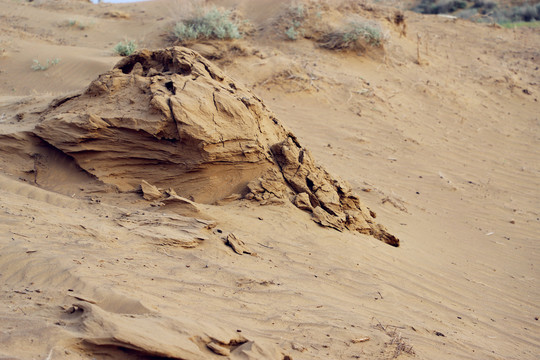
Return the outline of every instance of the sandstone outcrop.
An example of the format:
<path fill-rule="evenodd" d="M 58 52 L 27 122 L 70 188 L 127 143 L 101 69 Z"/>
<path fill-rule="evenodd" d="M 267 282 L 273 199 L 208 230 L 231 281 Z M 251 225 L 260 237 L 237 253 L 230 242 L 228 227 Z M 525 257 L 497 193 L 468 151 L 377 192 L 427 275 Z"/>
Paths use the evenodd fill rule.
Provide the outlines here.
<path fill-rule="evenodd" d="M 201 203 L 213 203 L 238 193 L 248 199 L 266 202 L 290 201 L 298 207 L 313 214 L 313 219 L 318 223 L 341 231 L 347 229 L 370 234 L 396 247 L 400 241 L 374 222 L 373 215 L 344 182 L 336 179 L 317 165 L 291 132 L 284 128 L 260 98 L 225 74 L 217 67 L 194 51 L 179 46 L 155 51 L 144 50 L 123 59 L 110 71 L 100 76 L 81 94 L 56 100 L 45 113 L 33 133 L 73 159 L 83 169 L 105 183 L 115 185 L 121 191 L 139 190 L 143 181 L 159 188 L 171 188 L 180 196 Z"/>

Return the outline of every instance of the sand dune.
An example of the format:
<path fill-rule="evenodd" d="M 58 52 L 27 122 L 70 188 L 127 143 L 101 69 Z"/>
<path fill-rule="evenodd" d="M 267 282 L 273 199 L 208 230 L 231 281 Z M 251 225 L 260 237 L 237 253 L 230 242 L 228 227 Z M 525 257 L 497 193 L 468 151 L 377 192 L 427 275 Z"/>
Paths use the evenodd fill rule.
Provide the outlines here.
<path fill-rule="evenodd" d="M 390 38 L 382 49 L 354 52 L 320 49 L 314 28 L 306 22 L 305 37 L 292 42 L 285 37 L 290 1 L 223 0 L 210 2 L 233 10 L 253 25 L 243 39 L 187 44 L 211 61 L 186 48 L 171 48 L 166 35 L 173 22 L 185 16 L 196 2 L 156 1 L 127 4 L 91 4 L 85 1 L 23 2 L 0 1 L 0 359 L 144 359 L 160 357 L 183 359 L 357 359 L 536 359 L 540 351 L 538 245 L 540 231 L 539 70 L 540 33 L 535 29 L 504 29 L 494 26 L 406 12 L 407 35 L 392 21 L 396 9 L 347 1 L 303 2 L 306 12 L 333 25 L 353 13 L 379 22 Z M 147 49 L 137 57 L 120 59 L 111 48 L 127 37 Z M 373 237 L 382 231 L 375 221 L 401 241 L 393 248 Z M 31 70 L 35 58 L 42 65 L 57 58 L 59 62 L 41 71 Z M 177 54 L 162 62 L 165 52 Z"/>

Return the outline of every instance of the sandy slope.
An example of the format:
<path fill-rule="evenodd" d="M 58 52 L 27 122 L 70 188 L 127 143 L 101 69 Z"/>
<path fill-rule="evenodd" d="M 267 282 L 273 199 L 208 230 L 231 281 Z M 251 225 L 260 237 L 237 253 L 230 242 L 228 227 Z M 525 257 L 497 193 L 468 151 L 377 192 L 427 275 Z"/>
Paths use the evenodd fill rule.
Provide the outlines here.
<path fill-rule="evenodd" d="M 539 133 L 540 36 L 537 30 L 509 30 L 407 13 L 408 36 L 400 39 L 398 29 L 384 19 L 391 9 L 364 13 L 380 20 L 392 35 L 384 53 L 373 52 L 365 56 L 319 50 L 310 40 L 287 42 L 271 26 L 280 11 L 280 1 L 217 1 L 221 5 L 235 5 L 260 30 L 235 44 L 243 51 L 226 51 L 216 62 L 231 76 L 250 87 L 331 173 L 348 181 L 385 227 L 402 239 L 400 248 L 392 248 L 369 236 L 321 228 L 291 204 L 262 206 L 243 199 L 219 205 L 199 205 L 201 221 L 153 207 L 136 193 L 114 193 L 73 165 L 70 159 L 31 139 L 28 134 L 39 120 L 38 112 L 55 96 L 81 90 L 118 61 L 110 49 L 127 35 L 148 48 L 165 47 L 164 28 L 187 5 L 178 1 L 115 5 L 60 1 L 27 3 L 4 0 L 0 1 L 0 134 L 4 135 L 0 151 L 0 357 L 26 359 L 144 358 L 165 355 L 181 358 L 221 358 L 205 346 L 213 341 L 232 351 L 231 358 L 352 359 L 393 358 L 397 347 L 390 341 L 401 336 L 420 359 L 535 359 L 540 352 L 539 299 L 540 168 Z M 233 232 L 255 254 L 239 256 L 224 244 L 224 236 Z M 57 58 L 60 63 L 40 73 L 29 70 L 33 59 Z M 91 25 L 82 29 L 64 27 L 63 21 L 76 18 Z M 421 46 L 422 65 L 417 65 L 416 33 L 429 40 Z M 105 16 L 115 9 L 129 15 L 129 19 Z M 43 153 L 44 164 L 27 154 Z M 352 343 L 367 336 L 370 341 Z M 399 358 L 414 357 L 404 352 Z"/>

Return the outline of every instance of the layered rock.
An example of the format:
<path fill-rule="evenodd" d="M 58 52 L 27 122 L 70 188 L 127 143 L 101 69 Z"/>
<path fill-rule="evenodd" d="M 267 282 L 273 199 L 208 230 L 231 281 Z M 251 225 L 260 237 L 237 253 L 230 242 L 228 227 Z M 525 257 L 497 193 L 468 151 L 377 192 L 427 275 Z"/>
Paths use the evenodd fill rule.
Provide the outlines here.
<path fill-rule="evenodd" d="M 249 199 L 264 201 L 290 201 L 298 207 L 313 214 L 313 219 L 322 225 L 341 230 L 347 229 L 370 234 L 396 247 L 400 241 L 373 222 L 373 215 L 345 183 L 336 179 L 315 164 L 311 156 L 299 143 L 293 134 L 284 128 L 259 98 L 249 90 L 226 75 L 213 64 L 192 50 L 177 47 L 155 51 L 145 50 L 123 59 L 114 68 L 91 83 L 84 93 L 58 100 L 42 115 L 42 120 L 35 130 L 35 134 L 74 159 L 79 166 L 102 181 L 116 186 L 122 191 L 135 190 L 144 181 L 161 188 L 171 188 L 181 196 L 201 203 L 213 203 L 234 194 L 240 194 Z"/>

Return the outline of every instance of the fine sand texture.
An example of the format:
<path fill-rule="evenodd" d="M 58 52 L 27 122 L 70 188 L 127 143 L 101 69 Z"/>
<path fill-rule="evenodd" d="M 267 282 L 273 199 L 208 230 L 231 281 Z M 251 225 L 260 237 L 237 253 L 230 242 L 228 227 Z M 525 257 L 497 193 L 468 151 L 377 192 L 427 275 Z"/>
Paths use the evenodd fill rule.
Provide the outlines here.
<path fill-rule="evenodd" d="M 540 29 L 505 29 L 493 24 L 477 24 L 449 17 L 421 15 L 367 1 L 163 0 L 126 4 L 93 4 L 82 0 L 26 1 L 0 0 L 0 359 L 537 359 L 540 355 Z M 241 26 L 242 37 L 234 40 L 210 40 L 175 43 L 169 35 L 174 24 L 211 5 L 229 10 Z M 380 47 L 363 43 L 351 49 L 339 42 L 339 24 L 360 17 L 379 24 L 386 38 Z M 140 50 L 127 58 L 116 55 L 113 46 L 124 40 L 135 40 Z M 293 26 L 297 34 L 295 41 L 286 32 Z"/>

